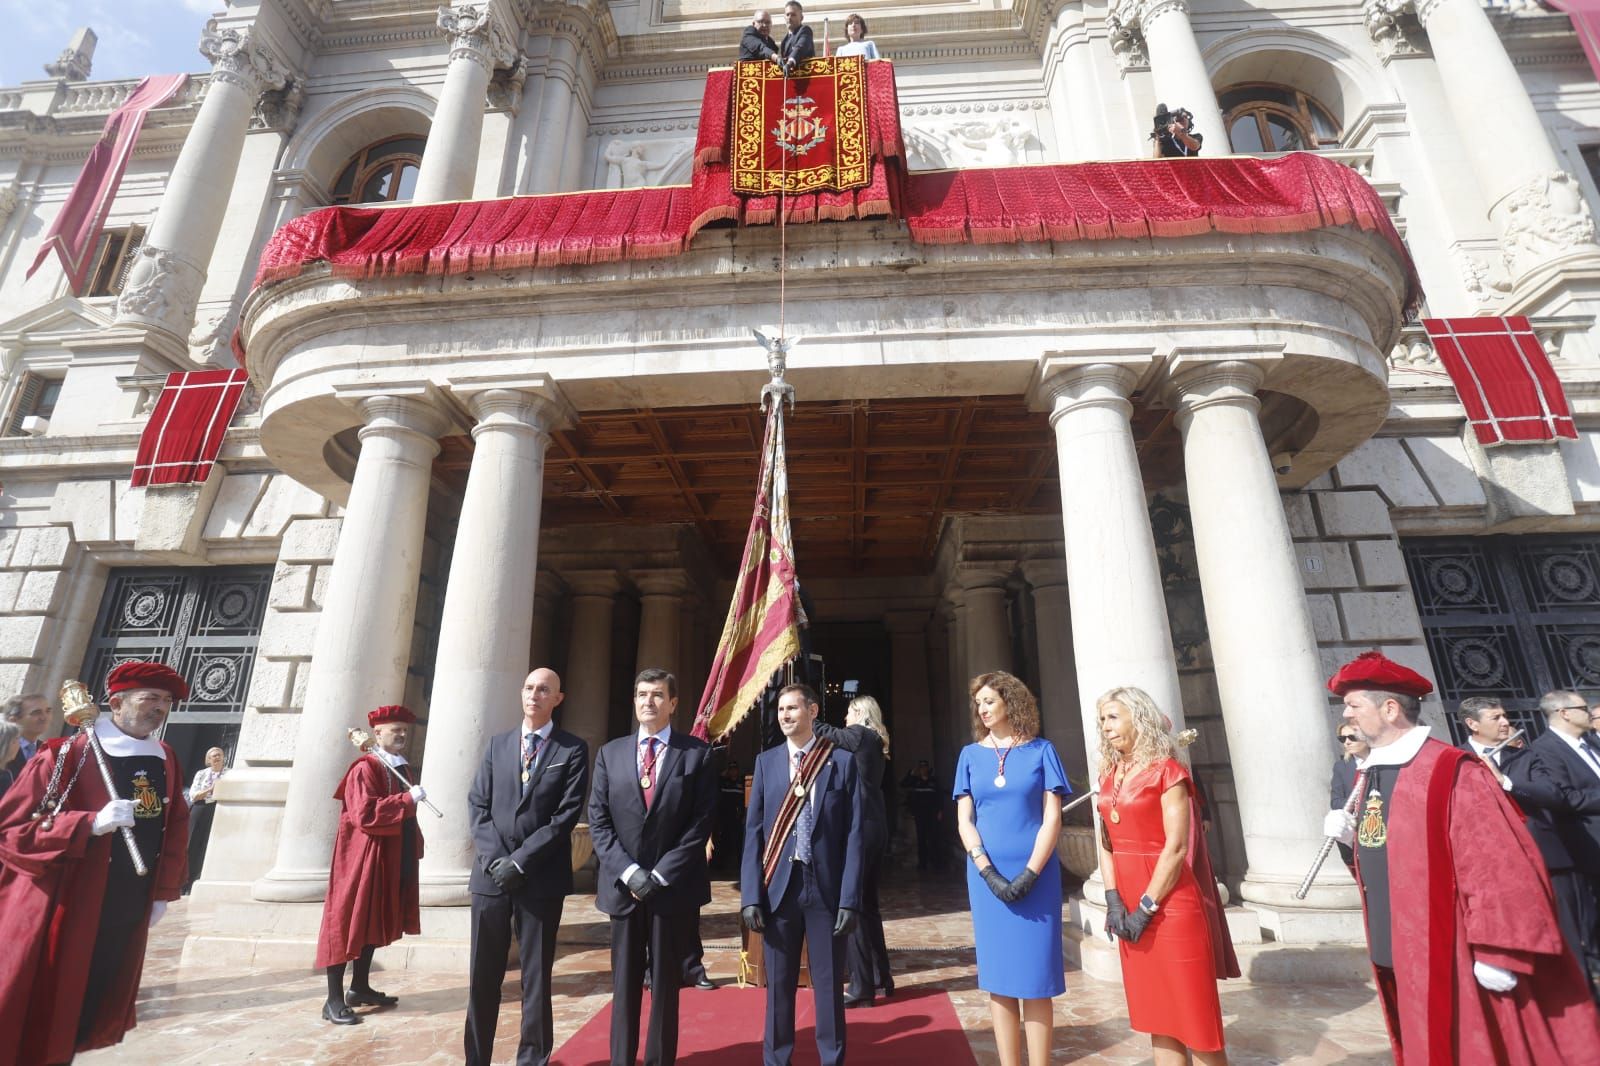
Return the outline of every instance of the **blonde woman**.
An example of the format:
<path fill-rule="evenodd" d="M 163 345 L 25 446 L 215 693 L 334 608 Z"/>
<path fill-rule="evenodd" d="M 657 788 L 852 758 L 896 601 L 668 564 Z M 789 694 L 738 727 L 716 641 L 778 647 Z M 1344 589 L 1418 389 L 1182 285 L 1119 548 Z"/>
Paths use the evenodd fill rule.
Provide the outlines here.
<path fill-rule="evenodd" d="M 1070 791 L 1059 757 L 1050 742 L 1041 737 L 1037 701 L 1024 683 L 1007 672 L 983 673 L 971 682 L 973 742 L 962 750 L 952 791 L 958 804 L 958 831 L 971 862 L 967 876 L 980 988 L 988 993 L 1001 1066 L 1020 1066 L 1025 1042 L 1029 1066 L 1044 1066 L 1049 1060 L 1053 1023 L 1051 999 L 1065 991 L 1061 928 L 1062 883 L 1055 852 L 1060 830 L 1061 797 Z"/>
<path fill-rule="evenodd" d="M 1155 1066 L 1225 1066 L 1227 1059 L 1216 980 L 1240 974 L 1221 920 L 1220 906 L 1195 807 L 1193 783 L 1170 735 L 1170 722 L 1144 691 L 1125 686 L 1108 691 L 1096 701 L 1101 738 L 1098 805 L 1104 831 L 1100 843 L 1100 867 L 1107 891 L 1107 930 L 1118 938 L 1131 1028 L 1150 1034 Z"/>
<path fill-rule="evenodd" d="M 862 886 L 860 919 L 850 935 L 847 947 L 848 982 L 844 996 L 845 1008 L 871 1007 L 880 988 L 889 997 L 894 990 L 879 904 L 879 884 L 883 860 L 888 850 L 888 828 L 883 786 L 891 742 L 880 705 L 872 696 L 864 695 L 854 698 L 848 706 L 844 729 L 818 721 L 813 728 L 816 735 L 853 754 L 859 777 L 863 812 L 864 854 L 867 859 Z"/>
<path fill-rule="evenodd" d="M 226 771 L 226 753 L 222 747 L 211 747 L 205 755 L 206 765 L 196 773 L 186 794 L 191 806 L 188 854 L 188 879 L 183 889 L 186 896 L 200 877 L 216 811 L 215 785 Z"/>

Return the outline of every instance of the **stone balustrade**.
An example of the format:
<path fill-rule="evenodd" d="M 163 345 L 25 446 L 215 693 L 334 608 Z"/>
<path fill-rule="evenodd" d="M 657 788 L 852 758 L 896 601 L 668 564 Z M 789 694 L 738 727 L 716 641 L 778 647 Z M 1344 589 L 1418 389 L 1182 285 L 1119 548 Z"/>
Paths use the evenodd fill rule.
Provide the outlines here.
<path fill-rule="evenodd" d="M 1431 378 L 1444 372 L 1431 340 L 1421 322 L 1407 323 L 1402 329 L 1399 340 L 1391 351 L 1389 359 L 1391 370 L 1390 385 L 1396 388 L 1435 386 L 1438 381 L 1396 371 L 1418 372 Z M 1535 317 L 1529 320 L 1546 355 L 1558 367 L 1576 365 L 1589 361 L 1567 344 L 1569 338 L 1576 342 L 1583 337 L 1593 324 L 1585 315 Z"/>

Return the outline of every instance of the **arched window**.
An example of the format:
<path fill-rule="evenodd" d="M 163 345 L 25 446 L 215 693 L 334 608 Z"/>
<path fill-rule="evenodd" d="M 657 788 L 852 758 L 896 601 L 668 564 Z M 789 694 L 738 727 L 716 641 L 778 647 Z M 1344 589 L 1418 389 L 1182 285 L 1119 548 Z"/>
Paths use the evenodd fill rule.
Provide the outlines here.
<path fill-rule="evenodd" d="M 1327 109 L 1301 91 L 1274 84 L 1247 84 L 1234 86 L 1218 97 L 1234 153 L 1312 151 L 1340 146 L 1341 129 Z"/>
<path fill-rule="evenodd" d="M 368 146 L 357 153 L 343 169 L 334 185 L 332 200 L 333 204 L 376 203 L 409 200 L 414 191 L 426 138 L 408 134 L 387 139 Z"/>

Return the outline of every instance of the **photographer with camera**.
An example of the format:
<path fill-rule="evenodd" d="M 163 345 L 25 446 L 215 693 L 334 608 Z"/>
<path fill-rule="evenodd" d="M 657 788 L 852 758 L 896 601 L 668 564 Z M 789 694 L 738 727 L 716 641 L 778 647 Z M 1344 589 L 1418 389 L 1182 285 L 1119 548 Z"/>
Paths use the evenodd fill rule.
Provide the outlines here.
<path fill-rule="evenodd" d="M 1149 136 L 1155 143 L 1154 155 L 1158 158 L 1190 157 L 1200 155 L 1203 136 L 1193 130 L 1193 114 L 1183 107 L 1171 112 L 1163 102 L 1157 106 L 1153 122 L 1153 128 Z"/>

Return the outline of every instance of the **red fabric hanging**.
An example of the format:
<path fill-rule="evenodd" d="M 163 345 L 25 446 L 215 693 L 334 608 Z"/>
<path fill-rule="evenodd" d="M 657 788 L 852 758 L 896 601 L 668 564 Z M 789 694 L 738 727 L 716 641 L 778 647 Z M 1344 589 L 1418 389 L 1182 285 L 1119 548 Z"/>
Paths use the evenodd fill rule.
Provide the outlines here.
<path fill-rule="evenodd" d="M 1486 446 L 1547 441 L 1578 436 L 1562 386 L 1526 317 L 1424 319 L 1425 328 L 1458 393 L 1479 443 Z"/>
<path fill-rule="evenodd" d="M 180 372 L 169 375 L 141 437 L 131 478 L 131 487 L 201 482 L 208 477 L 223 442 L 224 435 L 240 403 L 248 377 L 245 369 Z"/>

